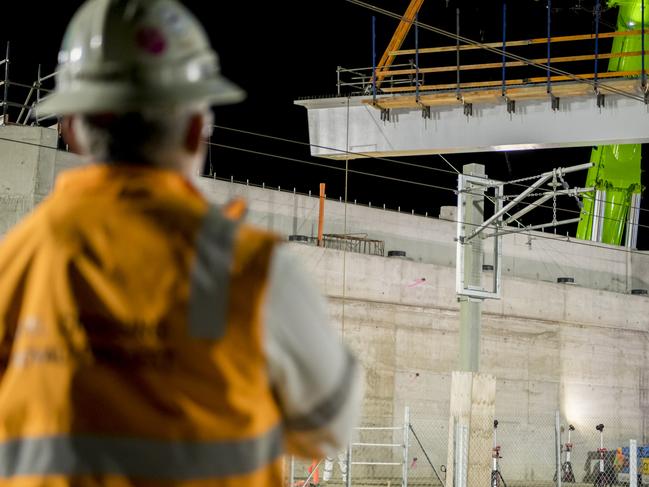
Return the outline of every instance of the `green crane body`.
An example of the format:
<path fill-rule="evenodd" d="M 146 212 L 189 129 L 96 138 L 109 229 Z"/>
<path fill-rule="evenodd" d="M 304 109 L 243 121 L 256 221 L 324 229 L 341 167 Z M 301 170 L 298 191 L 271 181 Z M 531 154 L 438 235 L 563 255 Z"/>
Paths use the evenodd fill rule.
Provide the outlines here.
<path fill-rule="evenodd" d="M 604 210 L 604 217 L 601 235 L 601 242 L 616 245 L 621 245 L 633 193 L 641 193 L 641 144 L 636 144 L 602 146 L 594 148 L 590 160 L 594 165 L 588 172 L 586 187 L 593 187 L 605 193 Z M 643 1 L 645 2 L 645 28 L 649 27 L 649 0 L 609 0 L 608 6 L 620 6 L 617 24 L 617 31 L 640 30 L 642 25 Z M 595 194 L 583 198 L 584 205 L 577 233 L 579 239 L 590 240 L 592 235 L 594 200 Z M 636 52 L 642 50 L 642 35 L 614 37 L 612 53 Z M 640 71 L 642 67 L 642 56 L 612 58 L 609 63 L 609 71 Z M 648 39 L 645 35 L 645 44 Z"/>

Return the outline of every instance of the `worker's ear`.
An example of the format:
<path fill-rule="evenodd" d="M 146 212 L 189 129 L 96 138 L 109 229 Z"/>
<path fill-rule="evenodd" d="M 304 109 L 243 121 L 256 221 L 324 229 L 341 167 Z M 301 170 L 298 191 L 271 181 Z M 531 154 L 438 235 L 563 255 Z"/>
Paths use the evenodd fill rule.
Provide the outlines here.
<path fill-rule="evenodd" d="M 80 155 L 82 154 L 82 149 L 77 136 L 76 132 L 74 128 L 74 115 L 72 116 L 67 116 L 63 117 L 59 123 L 60 131 L 61 135 L 68 147 L 70 152 Z"/>
<path fill-rule="evenodd" d="M 203 138 L 205 121 L 205 117 L 201 114 L 195 114 L 191 116 L 188 125 L 185 140 L 185 149 L 191 154 L 195 154 L 202 150 Z"/>

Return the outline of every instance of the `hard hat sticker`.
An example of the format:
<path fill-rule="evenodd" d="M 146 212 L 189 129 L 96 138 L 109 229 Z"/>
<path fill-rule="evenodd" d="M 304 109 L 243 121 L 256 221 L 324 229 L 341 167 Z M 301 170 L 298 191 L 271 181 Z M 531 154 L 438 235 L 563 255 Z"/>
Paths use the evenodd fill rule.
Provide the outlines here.
<path fill-rule="evenodd" d="M 152 27 L 142 27 L 136 31 L 136 37 L 137 45 L 148 54 L 157 55 L 161 54 L 166 50 L 167 44 L 165 37 L 159 29 Z"/>

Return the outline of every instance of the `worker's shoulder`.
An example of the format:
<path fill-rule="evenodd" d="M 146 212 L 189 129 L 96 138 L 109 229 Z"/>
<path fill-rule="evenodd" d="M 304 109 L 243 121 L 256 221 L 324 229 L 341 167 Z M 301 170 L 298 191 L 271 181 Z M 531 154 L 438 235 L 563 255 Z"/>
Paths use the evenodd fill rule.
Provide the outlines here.
<path fill-rule="evenodd" d="M 206 230 L 215 236 L 229 228 L 234 230 L 235 239 L 235 245 L 253 249 L 265 246 L 272 246 L 281 241 L 279 235 L 246 222 L 245 221 L 248 211 L 247 203 L 244 198 L 235 197 L 222 204 L 209 204 L 208 209 L 205 215 Z"/>
<path fill-rule="evenodd" d="M 235 239 L 235 255 L 234 253 L 236 267 L 245 267 L 251 264 L 258 264 L 263 261 L 266 267 L 270 264 L 276 249 L 280 245 L 282 241 L 279 235 L 246 223 L 238 223 Z"/>
<path fill-rule="evenodd" d="M 238 231 L 239 233 L 239 238 L 242 243 L 253 243 L 259 244 L 266 243 L 275 245 L 282 242 L 283 240 L 278 234 L 247 223 L 240 223 Z"/>

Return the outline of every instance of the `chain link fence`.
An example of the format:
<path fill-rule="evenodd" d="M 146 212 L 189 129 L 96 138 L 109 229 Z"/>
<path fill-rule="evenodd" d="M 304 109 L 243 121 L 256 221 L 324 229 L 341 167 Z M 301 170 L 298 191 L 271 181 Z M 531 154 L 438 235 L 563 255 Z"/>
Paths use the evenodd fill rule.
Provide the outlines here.
<path fill-rule="evenodd" d="M 330 459 L 307 461 L 287 458 L 286 485 L 295 487 L 314 485 L 349 486 L 424 487 L 556 487 L 558 470 L 562 486 L 577 485 L 642 487 L 643 481 L 649 482 L 649 446 L 645 443 L 643 418 L 626 418 L 621 414 L 577 418 L 570 420 L 556 416 L 556 412 L 500 416 L 496 412 L 497 424 L 479 432 L 483 436 L 478 444 L 490 446 L 471 451 L 467 435 L 458 452 L 458 428 L 449 436 L 449 417 L 430 417 L 424 410 L 405 408 L 389 417 L 365 418 L 353 432 L 349 448 Z M 455 442 L 454 472 L 461 477 L 454 482 L 445 478 L 449 438 Z M 636 440 L 636 483 L 632 482 L 630 440 Z M 457 468 L 457 461 L 465 464 L 464 470 Z"/>
<path fill-rule="evenodd" d="M 522 486 L 541 487 L 556 485 L 557 475 L 557 448 L 560 449 L 560 475 L 562 484 L 588 484 L 596 486 L 629 484 L 629 444 L 632 439 L 638 444 L 636 465 L 641 482 L 643 473 L 649 477 L 649 448 L 643 448 L 645 440 L 641 422 L 619 416 L 606 416 L 580 418 L 572 422 L 560 417 L 558 440 L 555 414 L 538 414 L 523 420 L 511 417 L 500 417 L 497 430 L 498 467 L 505 484 L 510 487 Z"/>
<path fill-rule="evenodd" d="M 443 487 L 445 482 L 449 432 L 449 417 L 432 416 L 425 406 L 413 406 L 410 411 L 410 420 L 411 428 L 408 473 L 409 485 L 420 486 Z"/>

